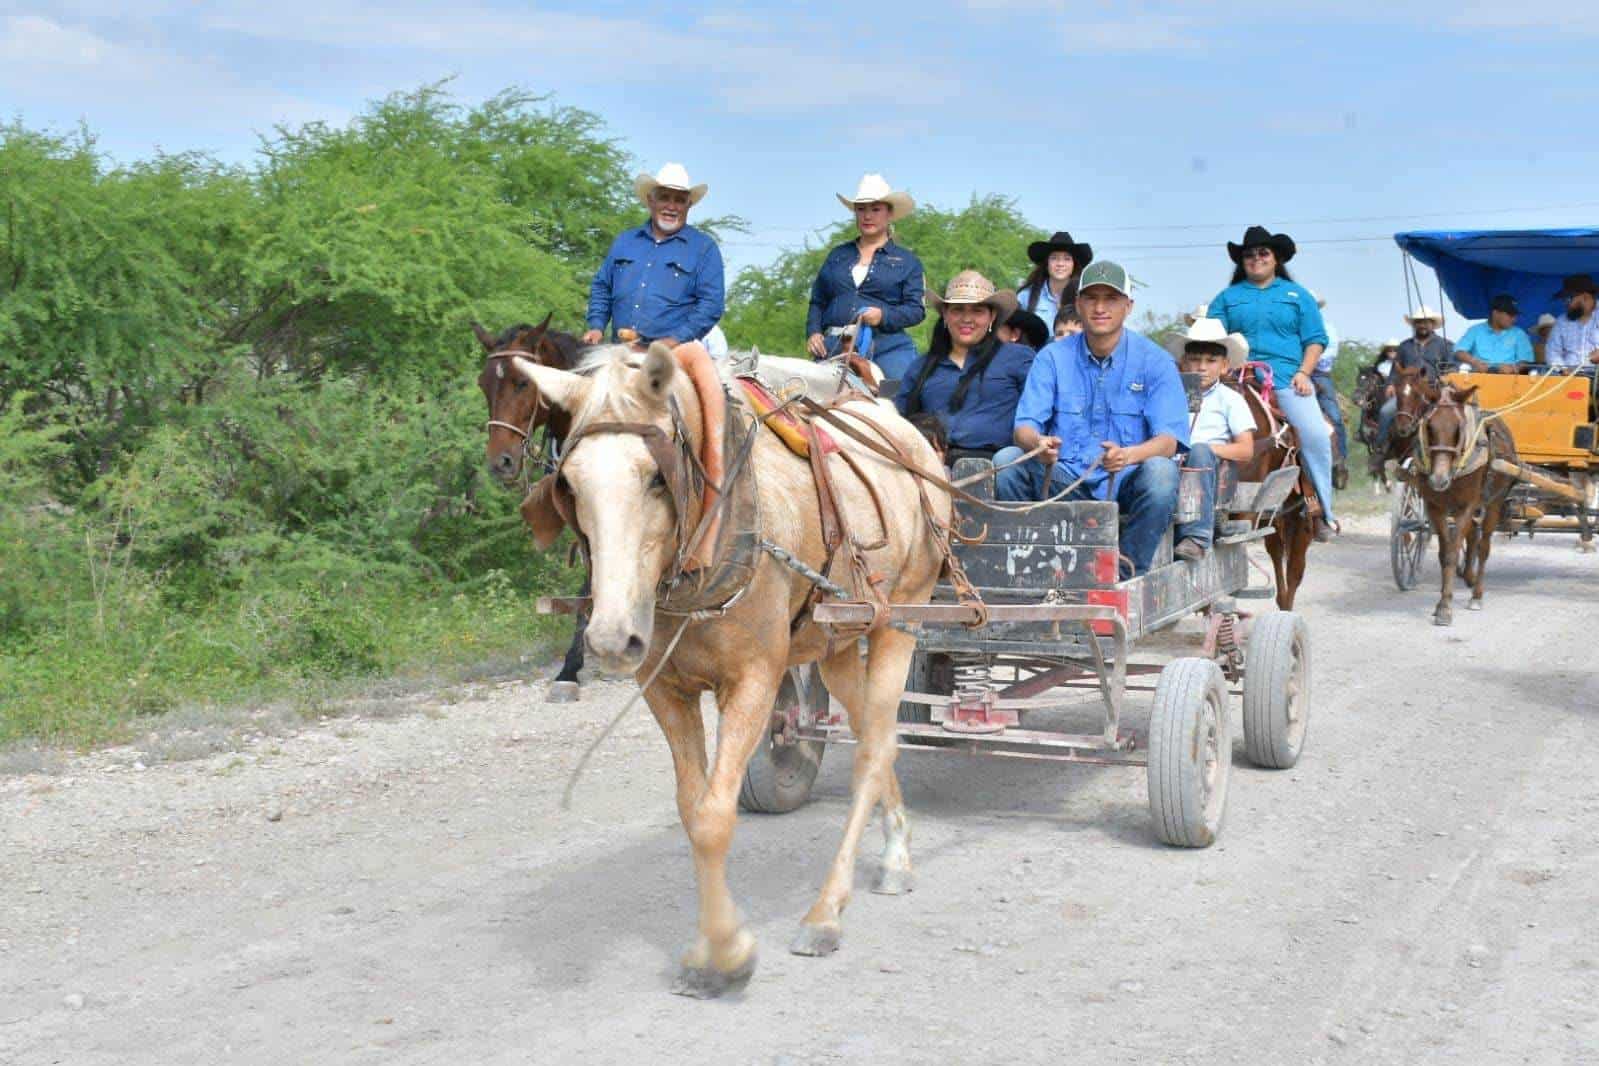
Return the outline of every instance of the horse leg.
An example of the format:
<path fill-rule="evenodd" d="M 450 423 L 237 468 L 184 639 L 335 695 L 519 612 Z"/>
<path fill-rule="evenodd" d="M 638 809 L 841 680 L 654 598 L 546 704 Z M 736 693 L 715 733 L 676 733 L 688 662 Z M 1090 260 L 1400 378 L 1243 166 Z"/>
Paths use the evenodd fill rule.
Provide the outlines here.
<path fill-rule="evenodd" d="M 708 780 L 705 774 L 705 745 L 697 696 L 652 685 L 649 701 L 667 735 L 678 776 L 677 802 L 681 819 L 691 843 L 699 898 L 699 931 L 695 942 L 684 956 L 673 992 L 698 998 L 712 998 L 747 981 L 756 965 L 756 943 L 739 918 L 726 879 L 726 857 L 734 829 L 738 793 L 749 758 L 764 734 L 781 675 L 753 662 L 743 673 L 722 683 L 716 691 L 720 717 L 715 758 Z"/>
<path fill-rule="evenodd" d="M 840 917 L 850 898 L 857 849 L 863 832 L 879 802 L 885 803 L 885 828 L 889 838 L 884 852 L 885 872 L 878 885 L 892 892 L 908 887 L 910 868 L 908 848 L 909 830 L 893 766 L 897 753 L 895 726 L 897 706 L 915 647 L 914 637 L 886 627 L 869 636 L 867 661 L 863 669 L 853 645 L 822 663 L 823 678 L 829 689 L 845 706 L 858 741 L 852 776 L 852 800 L 842 840 L 820 892 L 807 913 L 789 950 L 798 955 L 825 956 L 837 949 L 841 936 Z"/>
<path fill-rule="evenodd" d="M 1286 519 L 1279 517 L 1273 523 L 1273 534 L 1265 538 L 1266 549 L 1272 561 L 1276 586 L 1276 601 L 1279 609 L 1286 610 L 1285 599 L 1291 604 L 1292 594 L 1288 589 L 1285 573 L 1284 558 L 1287 543 L 1286 530 L 1288 523 Z"/>
<path fill-rule="evenodd" d="M 1308 515 L 1301 513 L 1296 520 L 1291 519 L 1288 524 L 1291 535 L 1286 544 L 1285 551 L 1286 585 L 1279 589 L 1278 603 L 1281 610 L 1292 610 L 1298 588 L 1303 580 L 1309 548 L 1313 540 L 1313 522 Z"/>
<path fill-rule="evenodd" d="M 1452 625 L 1452 597 L 1458 557 L 1459 532 L 1455 523 L 1449 522 L 1449 515 L 1445 505 L 1428 500 L 1426 505 L 1429 518 L 1439 542 L 1439 560 L 1442 574 L 1440 599 L 1435 607 L 1434 624 L 1441 626 Z"/>
<path fill-rule="evenodd" d="M 1492 538 L 1501 517 L 1502 503 L 1486 506 L 1481 523 L 1475 563 L 1475 572 L 1472 587 L 1472 597 L 1468 605 L 1469 610 L 1482 610 L 1486 565 L 1490 553 Z"/>
<path fill-rule="evenodd" d="M 567 651 L 560 670 L 549 686 L 545 699 L 549 703 L 575 702 L 579 697 L 578 675 L 584 664 L 584 641 L 588 620 L 587 611 L 575 615 L 575 628 L 572 642 Z M 586 597 L 591 595 L 591 578 L 586 574 L 579 594 Z"/>

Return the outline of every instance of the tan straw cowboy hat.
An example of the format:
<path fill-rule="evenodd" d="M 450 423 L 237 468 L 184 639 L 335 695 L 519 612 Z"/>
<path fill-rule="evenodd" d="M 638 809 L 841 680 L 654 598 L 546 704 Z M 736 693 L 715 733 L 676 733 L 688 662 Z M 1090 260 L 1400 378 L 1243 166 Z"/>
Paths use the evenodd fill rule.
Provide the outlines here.
<path fill-rule="evenodd" d="M 709 188 L 705 183 L 694 185 L 682 164 L 670 162 L 663 166 L 655 176 L 640 172 L 635 179 L 635 191 L 640 199 L 649 207 L 649 196 L 657 188 L 665 188 L 687 192 L 691 206 L 698 203 L 705 195 Z"/>
<path fill-rule="evenodd" d="M 1405 322 L 1413 325 L 1416 321 L 1429 320 L 1441 325 L 1444 320 L 1441 313 L 1434 310 L 1423 304 L 1415 313 L 1403 316 Z"/>
<path fill-rule="evenodd" d="M 954 276 L 947 285 L 943 296 L 930 291 L 925 294 L 925 303 L 938 314 L 942 316 L 950 305 L 986 305 L 994 311 L 996 324 L 1004 323 L 1018 307 L 1017 295 L 1011 290 L 997 290 L 991 281 L 975 270 L 965 270 Z"/>
<path fill-rule="evenodd" d="M 841 204 L 851 211 L 858 205 L 882 202 L 890 206 L 890 220 L 902 219 L 913 213 L 915 206 L 913 198 L 906 192 L 893 190 L 882 174 L 869 173 L 862 176 L 854 195 L 836 194 Z"/>
<path fill-rule="evenodd" d="M 1164 342 L 1166 349 L 1179 359 L 1184 355 L 1188 344 L 1201 343 L 1221 346 L 1226 352 L 1230 369 L 1242 366 L 1247 359 L 1249 348 L 1248 340 L 1240 333 L 1228 333 L 1221 320 L 1205 317 L 1195 319 L 1186 332 L 1171 336 Z"/>

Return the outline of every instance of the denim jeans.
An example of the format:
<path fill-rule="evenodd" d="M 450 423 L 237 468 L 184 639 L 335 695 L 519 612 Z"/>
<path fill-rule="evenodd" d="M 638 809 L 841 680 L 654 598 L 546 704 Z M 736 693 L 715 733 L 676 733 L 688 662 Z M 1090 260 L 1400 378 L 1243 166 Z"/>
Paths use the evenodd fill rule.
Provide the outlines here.
<path fill-rule="evenodd" d="M 1155 457 L 1144 461 L 1128 472 L 1119 474 L 1114 498 L 1124 519 L 1120 540 L 1120 550 L 1132 563 L 1136 573 L 1146 573 L 1175 511 L 1178 491 L 1179 467 L 1172 458 Z M 998 500 L 1031 501 L 1042 498 L 1046 467 L 1039 461 L 1029 461 L 1000 471 L 996 476 L 995 495 Z M 1051 478 L 1052 491 L 1058 492 L 1075 480 L 1062 465 L 1056 463 Z M 1020 447 L 1009 447 L 994 455 L 995 467 L 1018 460 L 1025 453 Z M 1096 499 L 1086 485 L 1078 488 L 1068 499 Z"/>
<path fill-rule="evenodd" d="M 1278 405 L 1289 422 L 1297 431 L 1301 464 L 1307 470 L 1322 505 L 1323 519 L 1329 523 L 1336 522 L 1331 474 L 1332 462 L 1332 443 L 1319 403 L 1314 395 L 1300 396 L 1290 386 L 1274 389 Z"/>
<path fill-rule="evenodd" d="M 1342 460 L 1348 457 L 1348 437 L 1345 424 L 1337 398 L 1336 390 L 1331 374 L 1318 372 L 1311 375 L 1317 400 L 1326 416 L 1333 424 L 1338 443 L 1338 458 Z"/>
<path fill-rule="evenodd" d="M 1177 541 L 1191 539 L 1208 550 L 1212 544 L 1215 525 L 1215 507 L 1217 487 L 1218 461 L 1209 444 L 1200 443 L 1192 445 L 1182 464 L 1183 468 L 1203 470 L 1200 517 L 1177 527 L 1174 536 Z"/>

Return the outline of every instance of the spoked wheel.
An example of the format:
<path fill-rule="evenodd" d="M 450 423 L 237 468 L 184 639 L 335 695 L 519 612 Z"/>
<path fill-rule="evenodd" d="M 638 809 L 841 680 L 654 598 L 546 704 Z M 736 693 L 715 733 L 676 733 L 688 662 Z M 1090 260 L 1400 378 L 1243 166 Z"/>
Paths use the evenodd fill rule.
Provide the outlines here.
<path fill-rule="evenodd" d="M 1246 752 L 1251 763 L 1264 768 L 1285 769 L 1295 765 L 1302 750 L 1308 726 L 1311 693 L 1309 632 L 1303 617 L 1292 612 L 1276 612 L 1259 617 L 1251 632 L 1246 646 L 1243 685 L 1243 727 Z"/>
<path fill-rule="evenodd" d="M 815 711 L 826 711 L 829 697 L 817 666 L 811 665 L 791 669 L 786 673 L 778 694 L 763 742 L 751 756 L 739 794 L 739 805 L 742 810 L 755 813 L 788 813 L 803 805 L 809 798 L 826 746 L 823 742 L 780 737 L 775 727 L 785 709 L 797 706 Z"/>
<path fill-rule="evenodd" d="M 1432 532 L 1420 495 L 1408 478 L 1394 483 L 1391 513 L 1391 560 L 1394 579 L 1400 591 L 1408 591 L 1418 584 L 1421 569 L 1431 540 Z"/>
<path fill-rule="evenodd" d="M 1232 746 L 1226 680 L 1214 661 L 1197 657 L 1174 660 L 1159 675 L 1150 721 L 1147 784 L 1155 834 L 1162 842 L 1179 847 L 1207 847 L 1216 840 L 1223 819 L 1232 762 Z"/>

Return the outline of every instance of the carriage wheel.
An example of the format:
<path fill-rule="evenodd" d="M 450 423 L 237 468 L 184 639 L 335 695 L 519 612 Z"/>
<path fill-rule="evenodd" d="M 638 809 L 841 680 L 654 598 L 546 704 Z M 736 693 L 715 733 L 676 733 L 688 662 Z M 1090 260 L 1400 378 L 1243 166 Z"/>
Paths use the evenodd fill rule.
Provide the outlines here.
<path fill-rule="evenodd" d="M 1159 676 L 1150 720 L 1147 773 L 1148 793 L 1156 836 L 1164 843 L 1182 847 L 1207 847 L 1217 839 L 1223 817 L 1232 761 L 1232 737 L 1229 724 L 1227 686 L 1220 668 L 1212 660 L 1194 657 L 1178 659 L 1167 665 Z"/>
<path fill-rule="evenodd" d="M 953 695 L 955 686 L 954 662 L 948 654 L 926 652 L 919 650 L 914 654 L 905 686 L 906 690 L 943 695 Z M 899 705 L 897 720 L 904 723 L 924 724 L 932 722 L 932 708 L 925 704 L 903 701 Z"/>
<path fill-rule="evenodd" d="M 1416 587 L 1430 541 L 1432 532 L 1420 495 L 1408 478 L 1396 482 L 1393 489 L 1390 542 L 1392 570 L 1397 587 L 1403 592 Z"/>
<path fill-rule="evenodd" d="M 811 740 L 788 740 L 780 742 L 773 729 L 781 711 L 797 704 L 820 713 L 827 709 L 829 697 L 817 666 L 811 665 L 791 669 L 785 674 L 763 742 L 751 756 L 739 794 L 739 807 L 746 812 L 780 814 L 795 810 L 808 800 L 826 747 L 823 742 Z"/>
<path fill-rule="evenodd" d="M 1246 649 L 1243 684 L 1243 728 L 1247 757 L 1258 767 L 1284 769 L 1294 767 L 1302 750 L 1308 725 L 1311 692 L 1310 671 L 1310 639 L 1304 618 L 1292 612 L 1277 612 L 1260 617 L 1251 631 Z"/>

